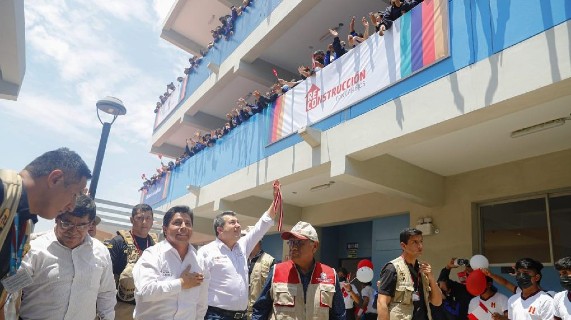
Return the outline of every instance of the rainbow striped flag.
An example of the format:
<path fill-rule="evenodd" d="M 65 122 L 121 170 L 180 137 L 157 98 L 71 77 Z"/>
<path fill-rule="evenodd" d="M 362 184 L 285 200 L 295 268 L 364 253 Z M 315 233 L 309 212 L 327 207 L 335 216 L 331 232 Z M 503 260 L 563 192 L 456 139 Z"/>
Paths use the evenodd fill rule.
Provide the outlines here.
<path fill-rule="evenodd" d="M 401 62 L 400 67 L 402 79 L 448 55 L 447 37 L 448 23 L 446 0 L 425 0 L 412 10 L 403 15 L 398 21 L 400 29 L 400 48 Z"/>
<path fill-rule="evenodd" d="M 271 117 L 272 121 L 271 126 L 272 130 L 270 130 L 270 142 L 274 142 L 284 137 L 280 134 L 282 134 L 283 122 L 284 111 L 285 105 L 286 95 L 282 95 L 273 103 L 272 108 L 272 113 Z"/>

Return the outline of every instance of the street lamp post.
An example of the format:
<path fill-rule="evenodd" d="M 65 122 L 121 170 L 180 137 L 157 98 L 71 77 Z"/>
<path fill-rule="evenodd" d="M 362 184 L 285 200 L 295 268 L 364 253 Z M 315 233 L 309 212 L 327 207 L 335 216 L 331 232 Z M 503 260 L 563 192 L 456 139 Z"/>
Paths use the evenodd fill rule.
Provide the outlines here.
<path fill-rule="evenodd" d="M 89 194 L 93 200 L 95 198 L 96 192 L 107 142 L 110 132 L 111 126 L 119 115 L 126 115 L 126 109 L 121 100 L 117 99 L 118 98 L 108 96 L 96 102 L 96 106 L 97 116 L 103 127 L 101 135 L 97 154 L 92 177 L 89 189 Z M 113 116 L 112 122 L 103 122 L 99 114 L 99 110 Z"/>

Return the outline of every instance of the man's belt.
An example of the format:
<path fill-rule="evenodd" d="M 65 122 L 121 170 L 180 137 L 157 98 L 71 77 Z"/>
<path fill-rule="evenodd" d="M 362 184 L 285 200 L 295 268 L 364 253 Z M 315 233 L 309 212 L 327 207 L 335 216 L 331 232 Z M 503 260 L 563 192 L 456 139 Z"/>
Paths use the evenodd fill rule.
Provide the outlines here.
<path fill-rule="evenodd" d="M 241 319 L 245 318 L 247 314 L 246 311 L 232 311 L 219 308 L 218 307 L 208 306 L 208 311 L 228 317 L 235 319 Z"/>

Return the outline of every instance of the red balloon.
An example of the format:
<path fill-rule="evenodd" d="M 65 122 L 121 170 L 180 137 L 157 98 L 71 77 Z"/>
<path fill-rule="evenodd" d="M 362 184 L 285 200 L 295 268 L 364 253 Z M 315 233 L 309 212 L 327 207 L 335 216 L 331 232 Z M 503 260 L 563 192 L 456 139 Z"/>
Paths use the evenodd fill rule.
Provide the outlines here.
<path fill-rule="evenodd" d="M 485 274 L 479 269 L 472 271 L 469 275 L 466 280 L 466 286 L 467 290 L 470 294 L 474 296 L 478 296 L 482 294 L 487 288 L 487 283 Z"/>

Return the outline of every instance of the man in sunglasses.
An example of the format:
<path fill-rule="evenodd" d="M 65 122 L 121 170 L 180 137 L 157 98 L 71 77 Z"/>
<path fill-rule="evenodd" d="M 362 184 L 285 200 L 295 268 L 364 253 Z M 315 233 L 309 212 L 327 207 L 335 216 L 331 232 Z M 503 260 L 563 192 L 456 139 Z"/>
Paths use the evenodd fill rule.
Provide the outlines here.
<path fill-rule="evenodd" d="M 17 273 L 23 279 L 29 279 L 29 285 L 24 287 L 20 312 L 20 319 L 43 319 L 47 320 L 56 319 L 92 320 L 97 316 L 101 319 L 114 319 L 115 314 L 114 310 L 116 293 L 112 270 L 112 264 L 108 250 L 101 242 L 92 240 L 88 233 L 89 228 L 95 217 L 95 204 L 89 196 L 81 194 L 77 198 L 75 208 L 56 217 L 56 224 L 54 229 L 32 241 L 30 251 L 25 257 L 20 268 Z"/>
<path fill-rule="evenodd" d="M 317 231 L 309 223 L 300 221 L 293 227 L 291 231 L 282 233 L 281 237 L 288 242 L 290 260 L 274 265 L 259 298 L 254 305 L 252 320 L 257 320 L 274 318 L 301 319 L 346 319 L 345 306 L 337 275 L 334 269 L 315 260 L 314 256 L 319 246 Z"/>

